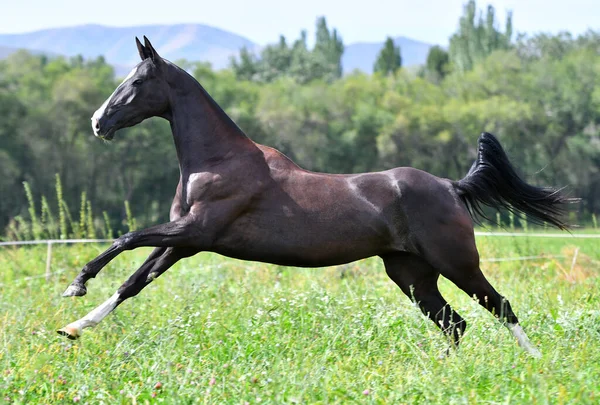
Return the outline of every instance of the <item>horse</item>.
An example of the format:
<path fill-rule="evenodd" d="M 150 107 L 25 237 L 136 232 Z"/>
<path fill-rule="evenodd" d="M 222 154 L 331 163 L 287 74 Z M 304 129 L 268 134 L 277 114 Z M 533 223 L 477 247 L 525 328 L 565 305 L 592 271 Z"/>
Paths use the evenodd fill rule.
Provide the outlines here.
<path fill-rule="evenodd" d="M 141 60 L 91 118 L 94 136 L 111 141 L 117 130 L 133 126 L 150 117 L 161 117 L 169 121 L 179 162 L 180 178 L 170 210 L 170 222 L 123 234 L 109 248 L 85 265 L 62 296 L 85 296 L 87 282 L 120 253 L 140 247 L 155 247 L 148 258 L 111 297 L 80 319 L 60 329 L 58 333 L 72 339 L 79 339 L 84 329 L 96 325 L 126 299 L 134 296 L 181 259 L 203 252 L 212 252 L 236 259 L 302 267 L 321 267 L 343 264 L 374 256 L 382 258 L 388 276 L 448 337 L 451 344 L 457 347 L 468 323 L 445 301 L 438 288 L 438 278 L 442 275 L 476 300 L 512 332 L 519 345 L 531 355 L 539 356 L 540 352 L 529 340 L 508 300 L 498 293 L 482 273 L 474 233 L 474 225 L 487 206 L 526 214 L 532 219 L 565 230 L 570 226 L 561 219 L 568 199 L 559 188 L 531 186 L 520 178 L 496 137 L 485 132 L 479 136 L 477 158 L 464 178 L 457 181 L 441 178 L 415 168 L 399 167 L 384 171 L 355 174 L 327 174 L 305 170 L 276 149 L 253 142 L 216 103 L 198 81 L 184 70 L 160 56 L 145 35 L 143 44 L 135 38 Z"/>

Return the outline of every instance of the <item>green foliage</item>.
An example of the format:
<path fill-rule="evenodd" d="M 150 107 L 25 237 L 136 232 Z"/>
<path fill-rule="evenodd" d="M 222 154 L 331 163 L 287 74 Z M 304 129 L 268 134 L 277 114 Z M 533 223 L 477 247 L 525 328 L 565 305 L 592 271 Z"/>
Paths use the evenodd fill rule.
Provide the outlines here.
<path fill-rule="evenodd" d="M 393 38 L 389 37 L 385 41 L 384 45 L 379 54 L 374 65 L 374 72 L 386 75 L 395 73 L 402 65 L 402 61 L 400 48 L 394 44 Z"/>
<path fill-rule="evenodd" d="M 341 60 L 344 49 L 342 40 L 336 29 L 329 31 L 325 17 L 318 17 L 316 25 L 316 42 L 313 50 L 308 50 L 306 42 L 306 32 L 302 30 L 300 38 L 289 47 L 284 36 L 280 36 L 279 43 L 263 47 L 259 58 L 246 48 L 241 49 L 239 58 L 232 58 L 230 66 L 238 79 L 267 83 L 273 82 L 283 77 L 290 77 L 302 84 L 317 80 L 324 80 L 329 82 L 338 79 L 342 76 L 342 67 Z"/>
<path fill-rule="evenodd" d="M 315 56 L 325 61 L 325 65 L 330 75 L 335 79 L 342 77 L 342 67 L 341 60 L 344 50 L 343 42 L 336 29 L 332 31 L 329 30 L 325 17 L 318 17 L 316 25 L 316 42 L 313 52 Z"/>
<path fill-rule="evenodd" d="M 84 238 L 86 229 L 87 218 L 88 218 L 86 210 L 87 206 L 86 192 L 84 191 L 81 196 L 80 208 L 79 217 L 80 215 L 79 225 L 76 231 L 78 239 L 79 238 Z"/>
<path fill-rule="evenodd" d="M 112 228 L 110 219 L 107 212 L 103 211 L 104 228 L 103 231 L 103 238 L 108 239 L 112 239 L 114 238 L 114 234 Z"/>
<path fill-rule="evenodd" d="M 67 220 L 65 210 L 66 212 L 66 203 L 63 198 L 62 185 L 59 174 L 56 174 L 56 181 L 55 185 L 59 215 L 60 233 L 60 239 L 67 239 Z"/>
<path fill-rule="evenodd" d="M 88 200 L 86 206 L 86 237 L 90 239 L 94 239 L 96 238 L 96 234 L 92 209 L 91 201 Z"/>
<path fill-rule="evenodd" d="M 103 212 L 103 220 L 97 219 L 93 211 L 91 201 L 87 199 L 87 192 L 81 194 L 79 222 L 73 222 L 67 203 L 62 199 L 61 178 L 56 175 L 56 180 L 57 210 L 59 214 L 58 223 L 52 213 L 51 205 L 45 195 L 41 195 L 41 213 L 38 217 L 33 191 L 27 182 L 22 183 L 28 203 L 29 221 L 20 216 L 14 217 L 9 223 L 6 230 L 8 240 L 27 240 L 82 238 L 96 239 L 98 232 L 105 238 L 113 239 L 113 231 L 110 224 L 110 219 L 106 211 Z M 135 230 L 136 220 L 132 214 L 128 203 L 126 202 L 127 219 L 128 227 Z"/>
<path fill-rule="evenodd" d="M 31 231 L 33 238 L 37 240 L 41 238 L 41 225 L 37 216 L 36 208 L 35 207 L 35 203 L 30 186 L 27 182 L 23 182 L 23 186 L 26 194 L 29 206 L 28 210 L 29 210 L 30 219 L 31 227 Z"/>
<path fill-rule="evenodd" d="M 430 50 L 427 57 L 426 64 L 425 68 L 427 76 L 431 79 L 436 82 L 440 82 L 446 75 L 449 71 L 449 54 L 444 49 L 439 46 L 433 46 Z"/>
<path fill-rule="evenodd" d="M 497 50 L 505 50 L 511 48 L 512 27 L 512 13 L 508 13 L 505 26 L 505 31 L 501 32 L 497 27 L 495 15 L 495 10 L 493 6 L 488 5 L 485 19 L 481 10 L 477 16 L 477 6 L 475 0 L 470 0 L 464 7 L 464 13 L 460 19 L 458 32 L 453 35 L 450 40 L 449 56 L 456 70 L 463 72 L 470 70 L 478 63 L 485 59 L 490 54 Z"/>
<path fill-rule="evenodd" d="M 128 228 L 128 232 L 131 232 L 136 230 L 137 229 L 137 225 L 136 221 L 131 212 L 129 201 L 125 200 L 124 205 L 125 206 L 126 218 Z"/>
<path fill-rule="evenodd" d="M 258 61 L 254 54 L 245 47 L 240 50 L 239 61 L 236 58 L 232 57 L 230 63 L 233 70 L 238 78 L 242 80 L 258 80 Z"/>

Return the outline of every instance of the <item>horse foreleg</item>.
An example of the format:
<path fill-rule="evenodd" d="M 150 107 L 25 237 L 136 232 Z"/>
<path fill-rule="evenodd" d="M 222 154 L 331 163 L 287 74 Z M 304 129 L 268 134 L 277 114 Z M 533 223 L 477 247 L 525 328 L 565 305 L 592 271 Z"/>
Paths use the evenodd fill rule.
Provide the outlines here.
<path fill-rule="evenodd" d="M 155 250 L 146 261 L 150 262 L 162 255 L 167 247 L 174 247 L 179 245 L 188 243 L 192 238 L 192 233 L 190 230 L 191 221 L 186 217 L 170 222 L 161 224 L 138 231 L 130 232 L 116 239 L 108 249 L 84 266 L 80 273 L 76 277 L 63 294 L 64 297 L 85 295 L 87 291 L 85 285 L 90 278 L 94 278 L 109 262 L 125 250 L 130 250 L 144 246 L 153 246 L 161 248 Z"/>
<path fill-rule="evenodd" d="M 141 267 L 133 274 L 129 278 L 110 298 L 94 309 L 82 318 L 69 324 L 56 332 L 73 340 L 80 337 L 84 329 L 95 326 L 125 300 L 136 295 L 156 278 L 167 270 L 182 258 L 190 256 L 198 252 L 196 249 L 182 248 L 165 248 L 161 249 L 156 249 Z M 161 255 L 157 257 L 156 255 L 158 251 L 162 251 Z"/>

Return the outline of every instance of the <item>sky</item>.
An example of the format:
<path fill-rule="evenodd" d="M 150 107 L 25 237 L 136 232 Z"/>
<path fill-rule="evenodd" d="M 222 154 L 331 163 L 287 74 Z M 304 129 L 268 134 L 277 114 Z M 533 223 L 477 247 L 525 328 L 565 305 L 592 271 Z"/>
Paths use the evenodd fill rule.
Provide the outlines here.
<path fill-rule="evenodd" d="M 98 0 L 91 2 L 80 0 L 21 0 L 4 2 L 0 9 L 0 33 L 16 33 L 32 31 L 40 29 L 88 24 L 99 24 L 113 26 L 128 26 L 150 24 L 203 23 L 242 35 L 261 45 L 276 41 L 281 33 L 291 40 L 296 39 L 302 29 L 307 29 L 310 39 L 314 32 L 315 19 L 319 16 L 326 16 L 329 26 L 337 28 L 346 44 L 356 42 L 381 42 L 388 36 L 404 36 L 434 44 L 447 44 L 449 36 L 455 31 L 465 0 L 293 0 L 146 0 L 131 2 L 120 0 Z M 513 10 L 513 25 L 515 31 L 528 33 L 569 31 L 574 34 L 580 34 L 589 29 L 600 29 L 600 0 L 572 0 L 566 1 L 544 0 L 491 0 L 476 2 L 482 10 L 488 3 L 493 5 L 503 25 L 506 10 Z"/>

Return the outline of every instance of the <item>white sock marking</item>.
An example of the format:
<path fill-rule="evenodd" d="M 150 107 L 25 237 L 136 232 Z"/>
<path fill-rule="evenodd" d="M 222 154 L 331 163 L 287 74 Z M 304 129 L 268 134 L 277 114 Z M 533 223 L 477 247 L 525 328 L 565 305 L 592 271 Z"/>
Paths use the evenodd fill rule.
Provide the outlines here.
<path fill-rule="evenodd" d="M 68 325 L 70 327 L 77 329 L 81 333 L 82 329 L 95 326 L 111 312 L 112 312 L 117 305 L 118 300 L 120 296 L 120 293 L 115 293 L 107 300 L 91 311 L 86 315 L 82 318 Z"/>
<path fill-rule="evenodd" d="M 541 358 L 541 353 L 530 341 L 528 337 L 522 327 L 518 324 L 507 323 L 506 326 L 517 340 L 519 345 L 531 355 L 537 358 Z"/>

